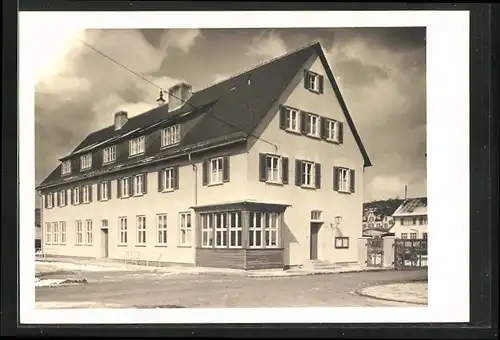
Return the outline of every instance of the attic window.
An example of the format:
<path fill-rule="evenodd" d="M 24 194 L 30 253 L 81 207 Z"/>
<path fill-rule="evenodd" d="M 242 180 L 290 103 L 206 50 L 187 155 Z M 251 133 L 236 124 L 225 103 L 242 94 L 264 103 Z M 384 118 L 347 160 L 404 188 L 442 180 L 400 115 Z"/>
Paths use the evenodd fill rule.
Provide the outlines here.
<path fill-rule="evenodd" d="M 82 155 L 80 158 L 80 166 L 81 170 L 90 169 L 92 165 L 92 154 L 90 153 L 89 153 Z"/>
<path fill-rule="evenodd" d="M 169 146 L 180 142 L 180 126 L 178 123 L 177 125 L 169 126 L 162 130 L 162 136 L 161 141 L 162 141 L 161 145 L 162 147 Z"/>
<path fill-rule="evenodd" d="M 323 93 L 323 76 L 305 69 L 304 74 L 304 87 L 310 91 L 321 94 Z"/>
<path fill-rule="evenodd" d="M 71 172 L 71 161 L 69 160 L 62 162 L 62 175 L 70 174 Z"/>
<path fill-rule="evenodd" d="M 129 145 L 129 156 L 133 156 L 141 154 L 145 152 L 145 136 L 141 136 L 134 139 L 130 140 Z"/>

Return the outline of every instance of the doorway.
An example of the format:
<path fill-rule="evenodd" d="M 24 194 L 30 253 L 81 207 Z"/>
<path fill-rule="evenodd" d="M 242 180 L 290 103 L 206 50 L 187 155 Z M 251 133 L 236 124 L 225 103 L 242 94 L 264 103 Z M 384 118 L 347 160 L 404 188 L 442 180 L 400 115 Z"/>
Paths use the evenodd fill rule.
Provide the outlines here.
<path fill-rule="evenodd" d="M 316 223 L 311 223 L 310 226 L 310 260 L 317 260 L 318 256 L 318 239 L 319 225 Z"/>

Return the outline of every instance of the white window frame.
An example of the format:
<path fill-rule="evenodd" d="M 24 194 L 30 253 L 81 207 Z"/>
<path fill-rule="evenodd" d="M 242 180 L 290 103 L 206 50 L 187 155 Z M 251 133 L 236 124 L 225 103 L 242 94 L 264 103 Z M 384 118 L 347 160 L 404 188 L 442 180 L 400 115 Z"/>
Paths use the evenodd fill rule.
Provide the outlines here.
<path fill-rule="evenodd" d="M 349 249 L 350 245 L 350 241 L 349 237 L 341 236 L 343 237 L 335 237 L 334 241 L 335 243 L 335 249 Z M 347 246 L 346 244 L 347 242 Z"/>
<path fill-rule="evenodd" d="M 81 220 L 77 220 L 76 222 L 75 220 L 75 244 L 78 245 L 82 245 L 83 243 L 83 223 Z"/>
<path fill-rule="evenodd" d="M 52 241 L 51 232 L 52 234 L 52 225 L 50 222 L 46 222 L 45 225 L 45 237 L 44 242 L 46 245 L 50 245 Z"/>
<path fill-rule="evenodd" d="M 62 167 L 61 171 L 62 175 L 66 175 L 71 173 L 71 160 L 67 160 L 63 162 L 62 163 Z"/>
<path fill-rule="evenodd" d="M 59 222 L 60 236 L 60 243 L 61 245 L 65 245 L 67 241 L 67 236 L 66 223 L 65 221 L 61 221 Z"/>
<path fill-rule="evenodd" d="M 163 191 L 173 191 L 174 189 L 174 182 L 175 178 L 174 175 L 175 175 L 173 166 L 169 168 L 167 168 L 163 171 L 164 181 L 163 180 L 164 186 Z"/>
<path fill-rule="evenodd" d="M 311 213 L 311 221 L 323 222 L 321 221 L 323 221 L 322 212 L 323 211 L 317 210 L 312 210 Z"/>
<path fill-rule="evenodd" d="M 227 214 L 228 234 L 228 244 L 229 248 L 242 248 L 242 239 L 243 235 L 242 230 L 242 224 L 241 211 L 232 211 Z M 234 245 L 231 244 L 234 239 Z M 232 236 L 234 232 L 234 237 Z"/>
<path fill-rule="evenodd" d="M 119 224 L 119 236 L 118 241 L 119 245 L 127 245 L 128 243 L 128 224 L 127 217 L 120 217 L 118 218 Z"/>
<path fill-rule="evenodd" d="M 263 216 L 264 222 L 263 228 L 264 230 L 264 244 L 265 248 L 278 248 L 279 244 L 278 236 L 279 224 L 279 214 L 272 212 L 265 212 Z M 272 244 L 273 237 L 274 235 L 275 245 Z M 267 244 L 268 239 L 270 244 Z"/>
<path fill-rule="evenodd" d="M 137 235 L 136 244 L 141 245 L 145 245 L 147 242 L 146 236 L 147 238 L 146 229 L 146 216 L 144 215 L 139 215 L 136 217 L 136 221 Z"/>
<path fill-rule="evenodd" d="M 133 195 L 135 196 L 139 196 L 144 195 L 144 192 L 142 190 L 142 186 L 144 182 L 144 178 L 145 174 L 138 174 L 133 177 Z"/>
<path fill-rule="evenodd" d="M 338 173 L 339 173 L 338 180 L 339 181 L 338 185 L 339 191 L 344 192 L 350 192 L 350 170 L 345 168 L 339 168 Z"/>
<path fill-rule="evenodd" d="M 210 165 L 209 169 L 210 177 L 210 184 L 218 184 L 223 183 L 223 172 L 224 162 L 223 157 L 218 157 L 210 160 Z M 215 163 L 215 168 L 214 166 Z"/>
<path fill-rule="evenodd" d="M 138 137 L 133 139 L 129 141 L 129 155 L 130 157 L 142 154 L 145 152 L 145 136 L 140 136 Z"/>
<path fill-rule="evenodd" d="M 91 219 L 87 219 L 86 221 L 85 219 L 85 245 L 92 245 L 93 243 L 93 238 L 92 221 Z"/>
<path fill-rule="evenodd" d="M 192 217 L 191 212 L 180 212 L 179 215 L 179 226 L 180 230 L 179 239 L 179 245 L 182 246 L 191 246 L 192 234 Z"/>
<path fill-rule="evenodd" d="M 47 203 L 47 205 L 46 203 L 47 208 L 53 208 L 53 193 L 47 193 L 46 197 Z"/>
<path fill-rule="evenodd" d="M 307 85 L 308 85 L 308 90 L 311 90 L 315 92 L 319 92 L 319 75 L 310 71 L 306 71 L 308 72 L 309 81 Z"/>
<path fill-rule="evenodd" d="M 81 155 L 80 158 L 80 170 L 86 170 L 91 168 L 92 166 L 92 154 L 90 153 L 86 153 L 88 154 Z"/>
<path fill-rule="evenodd" d="M 300 132 L 300 117 L 299 110 L 287 107 L 285 109 L 285 120 L 286 124 L 285 126 L 286 130 L 297 132 Z"/>
<path fill-rule="evenodd" d="M 408 239 L 408 234 L 406 233 L 401 233 L 401 239 Z"/>
<path fill-rule="evenodd" d="M 308 123 L 309 131 L 307 131 L 307 133 L 309 136 L 318 137 L 319 139 L 320 135 L 320 117 L 316 115 L 310 114 L 308 114 L 307 120 L 308 118 Z"/>
<path fill-rule="evenodd" d="M 121 190 L 121 194 L 120 198 L 125 198 L 129 197 L 129 186 L 131 185 L 130 181 L 130 177 L 125 177 L 120 179 Z M 126 191 L 125 189 L 126 186 Z"/>
<path fill-rule="evenodd" d="M 59 191 L 59 204 L 61 207 L 66 206 L 66 189 L 64 189 Z"/>
<path fill-rule="evenodd" d="M 180 141 L 180 124 L 175 124 L 177 125 L 170 126 L 163 129 L 162 128 L 161 139 L 161 146 L 164 147 L 171 146 L 179 143 Z"/>
<path fill-rule="evenodd" d="M 156 244 L 162 246 L 166 246 L 168 242 L 168 225 L 167 214 L 158 214 L 157 217 L 157 237 Z"/>
<path fill-rule="evenodd" d="M 82 202 L 85 203 L 89 203 L 90 201 L 90 197 L 91 193 L 90 186 L 92 185 L 84 185 L 82 188 L 83 191 L 82 196 Z"/>
<path fill-rule="evenodd" d="M 214 226 L 215 234 L 215 248 L 227 248 L 228 244 L 228 226 L 226 222 L 226 214 L 224 213 L 212 213 L 214 223 L 215 227 Z"/>
<path fill-rule="evenodd" d="M 100 200 L 102 201 L 106 201 L 109 199 L 108 194 L 108 187 L 110 184 L 110 182 L 109 181 L 105 181 L 98 184 L 100 187 Z"/>
<path fill-rule="evenodd" d="M 103 164 L 108 164 L 112 163 L 116 161 L 116 145 L 112 145 L 103 149 Z"/>
<path fill-rule="evenodd" d="M 302 186 L 309 187 L 314 187 L 315 185 L 315 175 L 316 177 L 315 168 L 315 162 L 303 161 L 301 163 L 302 180 Z"/>
<path fill-rule="evenodd" d="M 201 219 L 202 241 L 202 248 L 212 248 L 214 244 L 214 232 L 212 214 L 207 214 L 203 213 L 205 214 L 201 214 Z"/>
<path fill-rule="evenodd" d="M 271 155 L 266 155 L 266 168 L 267 178 L 266 182 L 275 183 L 282 183 L 282 158 L 281 156 Z"/>
<path fill-rule="evenodd" d="M 52 222 L 52 230 L 53 238 L 52 243 L 54 244 L 58 244 L 59 242 L 59 227 L 58 222 Z"/>
<path fill-rule="evenodd" d="M 250 212 L 250 220 L 248 240 L 248 244 L 249 248 L 262 248 L 264 244 L 264 223 L 263 219 L 264 213 L 262 212 Z M 260 218 L 260 227 L 257 226 L 257 222 Z M 258 232 L 260 232 L 260 237 L 257 237 Z M 257 244 L 257 240 L 259 240 L 261 244 Z M 250 234 L 254 236 L 251 239 Z M 259 218 L 256 216 L 259 215 Z M 253 238 L 253 242 L 251 242 L 252 240 Z"/>
<path fill-rule="evenodd" d="M 326 123 L 327 124 L 326 129 L 327 134 L 326 139 L 330 141 L 337 142 L 339 142 L 339 122 L 334 120 L 327 120 Z"/>
<path fill-rule="evenodd" d="M 80 200 L 80 187 L 74 187 L 72 191 L 73 199 L 73 204 L 77 205 L 81 203 Z"/>
<path fill-rule="evenodd" d="M 419 234 L 415 232 L 411 232 L 413 233 L 410 233 L 410 239 L 413 240 L 417 239 L 418 235 Z"/>

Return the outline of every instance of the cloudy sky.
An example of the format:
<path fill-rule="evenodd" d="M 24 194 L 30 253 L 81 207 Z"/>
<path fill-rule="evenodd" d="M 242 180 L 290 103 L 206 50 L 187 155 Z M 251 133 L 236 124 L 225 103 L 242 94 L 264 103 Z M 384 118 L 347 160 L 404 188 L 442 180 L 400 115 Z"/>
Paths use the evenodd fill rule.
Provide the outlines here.
<path fill-rule="evenodd" d="M 89 30 L 77 36 L 109 56 L 166 89 L 180 80 L 190 83 L 195 91 L 259 63 L 316 41 L 321 42 L 359 132 L 374 165 L 365 171 L 365 201 L 404 196 L 404 185 L 408 185 L 408 196 L 426 196 L 426 165 L 425 28 L 359 28 L 337 29 L 221 29 L 197 30 Z M 155 106 L 158 90 L 146 81 L 120 67 L 76 40 L 59 37 L 54 33 L 52 45 L 44 41 L 45 51 L 40 50 L 43 69 L 36 87 L 35 130 L 36 184 L 40 183 L 58 164 L 58 158 L 70 153 L 89 132 L 111 124 L 116 111 L 122 109 L 133 115 L 141 113 Z"/>

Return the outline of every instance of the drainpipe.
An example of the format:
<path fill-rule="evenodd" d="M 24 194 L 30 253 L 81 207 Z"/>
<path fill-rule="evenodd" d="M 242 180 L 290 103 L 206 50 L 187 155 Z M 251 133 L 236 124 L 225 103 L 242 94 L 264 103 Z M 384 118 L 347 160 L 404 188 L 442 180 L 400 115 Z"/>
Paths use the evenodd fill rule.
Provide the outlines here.
<path fill-rule="evenodd" d="M 196 164 L 192 161 L 191 157 L 191 153 L 188 153 L 188 159 L 190 164 L 192 165 L 194 173 L 194 206 L 197 206 L 197 168 Z"/>

